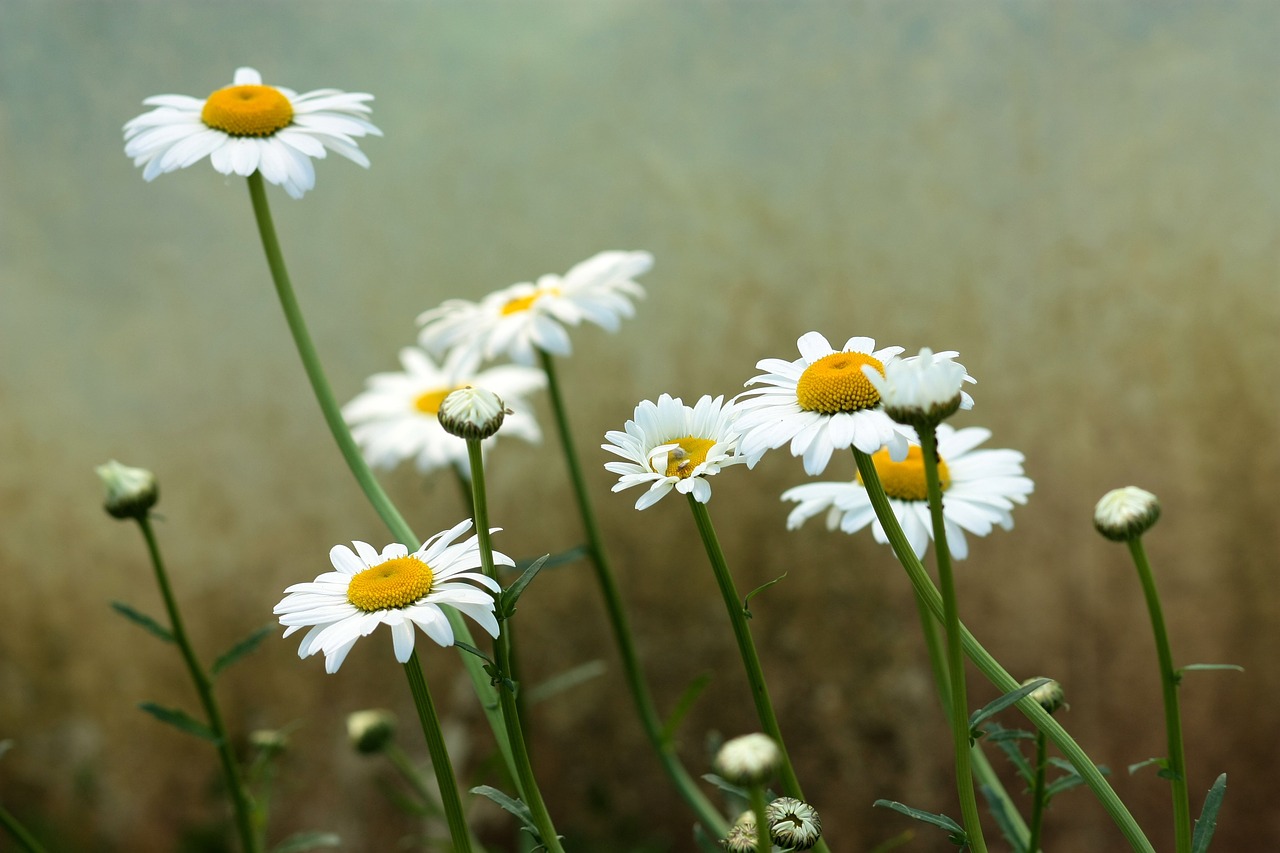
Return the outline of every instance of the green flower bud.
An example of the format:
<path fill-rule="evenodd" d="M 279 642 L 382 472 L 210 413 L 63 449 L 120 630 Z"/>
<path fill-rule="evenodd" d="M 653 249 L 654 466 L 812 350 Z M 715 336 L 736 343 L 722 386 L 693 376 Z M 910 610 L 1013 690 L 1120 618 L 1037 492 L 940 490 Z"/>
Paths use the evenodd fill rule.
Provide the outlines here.
<path fill-rule="evenodd" d="M 154 474 L 148 470 L 126 466 L 114 460 L 95 468 L 96 472 L 108 490 L 103 508 L 116 519 L 143 519 L 158 500 L 158 488 Z"/>

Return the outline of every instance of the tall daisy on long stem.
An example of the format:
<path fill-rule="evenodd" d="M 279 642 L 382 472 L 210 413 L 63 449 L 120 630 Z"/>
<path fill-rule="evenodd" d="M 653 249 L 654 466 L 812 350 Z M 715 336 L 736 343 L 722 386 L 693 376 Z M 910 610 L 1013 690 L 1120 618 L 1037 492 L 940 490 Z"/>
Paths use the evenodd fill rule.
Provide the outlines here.
<path fill-rule="evenodd" d="M 224 780 L 232 803 L 237 830 L 244 853 L 255 853 L 263 849 L 255 818 L 255 811 L 213 690 L 212 678 L 198 658 L 187 634 L 150 519 L 152 509 L 158 499 L 158 490 L 154 475 L 148 470 L 124 466 L 114 460 L 96 469 L 108 490 L 104 508 L 115 518 L 136 521 L 144 538 L 169 621 L 168 629 L 153 624 L 147 627 L 178 646 L 204 711 L 208 738 L 216 744 Z M 145 625 L 145 618 L 129 610 L 122 612 Z"/>
<path fill-rule="evenodd" d="M 1192 825 L 1178 695 L 1180 672 L 1174 668 L 1168 635 L 1153 574 L 1142 543 L 1142 535 L 1159 520 L 1160 504 L 1155 495 L 1137 487 L 1128 487 L 1107 492 L 1095 507 L 1095 527 L 1106 538 L 1127 544 L 1139 576 L 1149 613 L 1158 658 L 1166 723 L 1168 755 L 1164 761 L 1171 787 L 1174 817 L 1175 849 L 1178 853 L 1189 853 L 1192 846 Z"/>
<path fill-rule="evenodd" d="M 359 150 L 355 138 L 380 132 L 364 119 L 371 96 L 347 96 L 336 90 L 321 90 L 299 98 L 289 89 L 260 85 L 260 79 L 252 69 L 240 69 L 231 90 L 219 90 L 201 104 L 194 99 L 170 100 L 176 96 L 160 96 L 147 102 L 159 108 L 126 124 L 126 153 L 148 166 L 144 178 L 189 165 L 208 153 L 217 171 L 245 176 L 267 263 L 294 342 L 325 420 L 343 456 L 366 497 L 398 542 L 415 549 L 418 541 L 406 521 L 382 489 L 354 442 L 325 374 L 292 287 L 271 216 L 263 180 L 281 185 L 296 198 L 315 182 L 309 157 L 321 158 L 331 149 L 365 166 L 368 160 Z M 506 762 L 512 759 L 493 689 L 479 659 L 463 653 L 462 660 Z M 456 610 L 446 607 L 445 614 L 456 637 L 470 645 L 471 633 Z M 161 151 L 162 144 L 173 136 L 181 140 Z M 160 125 L 171 128 L 163 133 L 153 130 Z M 419 667 L 415 651 L 409 663 Z"/>
<path fill-rule="evenodd" d="M 482 569 L 494 588 L 499 589 L 492 546 L 488 532 L 486 485 L 484 477 L 482 442 L 497 433 L 506 416 L 505 404 L 492 392 L 485 389 L 468 387 L 451 393 L 440 405 L 439 420 L 446 432 L 465 440 L 469 459 L 472 502 L 479 532 L 479 555 Z M 494 638 L 496 669 L 492 679 L 500 685 L 498 691 L 504 724 L 512 750 L 519 787 L 525 804 L 538 831 L 540 844 L 550 853 L 563 853 L 557 834 L 536 781 L 527 749 L 516 698 L 517 685 L 513 680 L 511 637 L 505 632 Z M 507 617 L 510 612 L 505 606 L 500 616 Z"/>
<path fill-rule="evenodd" d="M 777 772 L 785 793 L 800 800 L 805 799 L 786 748 L 742 602 L 730 572 L 706 506 L 712 495 L 708 479 L 725 467 L 746 461 L 738 452 L 739 436 L 733 425 L 736 414 L 733 404 L 704 395 L 694 407 L 685 406 L 680 399 L 662 395 L 657 404 L 642 400 L 623 431 L 610 431 L 604 448 L 628 461 L 607 463 L 605 468 L 621 476 L 613 491 L 618 491 L 639 485 L 650 486 L 636 504 L 636 509 L 645 510 L 673 490 L 686 495 L 730 620 L 762 730 L 776 743 L 780 756 Z"/>

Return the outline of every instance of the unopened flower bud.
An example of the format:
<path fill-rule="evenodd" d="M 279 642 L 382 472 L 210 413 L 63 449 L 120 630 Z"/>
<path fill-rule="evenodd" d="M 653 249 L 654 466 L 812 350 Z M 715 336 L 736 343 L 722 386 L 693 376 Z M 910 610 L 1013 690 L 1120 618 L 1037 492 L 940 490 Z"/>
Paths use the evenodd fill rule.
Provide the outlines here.
<path fill-rule="evenodd" d="M 773 739 L 762 733 L 753 733 L 728 740 L 720 749 L 715 760 L 716 769 L 727 780 L 740 785 L 760 784 L 768 780 L 782 763 L 781 751 Z"/>
<path fill-rule="evenodd" d="M 932 428 L 961 408 L 970 408 L 972 403 L 961 390 L 967 375 L 966 368 L 950 359 L 954 353 L 934 354 L 929 348 L 923 348 L 917 356 L 892 360 L 885 364 L 883 374 L 868 364 L 862 368 L 864 374 L 879 394 L 885 412 L 896 421 L 921 429 Z"/>
<path fill-rule="evenodd" d="M 1050 680 L 1028 693 L 1028 697 L 1039 704 L 1047 713 L 1052 714 L 1066 705 L 1064 692 L 1058 681 Z M 1022 682 L 1023 687 L 1044 677 L 1035 677 L 1027 679 Z"/>
<path fill-rule="evenodd" d="M 448 433 L 461 438 L 477 440 L 490 437 L 498 431 L 508 413 L 502 400 L 494 393 L 484 389 L 467 386 L 450 393 L 441 403 L 438 413 L 439 422 Z"/>
<path fill-rule="evenodd" d="M 115 460 L 95 468 L 96 472 L 106 487 L 107 491 L 104 507 L 109 514 L 118 519 L 143 519 L 158 500 L 158 488 L 154 474 L 147 470 L 123 465 Z"/>
<path fill-rule="evenodd" d="M 791 797 L 779 797 L 766 806 L 766 818 L 769 824 L 770 835 L 773 843 L 787 850 L 806 850 L 815 846 L 821 836 L 821 823 L 817 811 L 809 804 Z"/>
<path fill-rule="evenodd" d="M 391 741 L 394 736 L 395 718 L 391 712 L 383 709 L 371 709 L 351 713 L 347 718 L 347 728 L 349 739 L 357 751 L 363 754 L 374 754 L 382 751 Z"/>
<path fill-rule="evenodd" d="M 263 729 L 250 732 L 249 741 L 251 745 L 265 752 L 277 753 L 285 750 L 288 745 L 288 736 L 286 731 L 280 730 Z"/>
<path fill-rule="evenodd" d="M 733 853 L 755 853 L 757 846 L 757 822 L 755 813 L 751 811 L 745 811 L 737 819 L 734 824 L 721 842 L 721 846 Z"/>
<path fill-rule="evenodd" d="M 1097 503 L 1094 516 L 1095 527 L 1103 536 L 1114 541 L 1129 541 L 1142 535 L 1156 523 L 1160 516 L 1160 503 L 1155 495 L 1138 487 L 1130 486 L 1109 491 Z"/>

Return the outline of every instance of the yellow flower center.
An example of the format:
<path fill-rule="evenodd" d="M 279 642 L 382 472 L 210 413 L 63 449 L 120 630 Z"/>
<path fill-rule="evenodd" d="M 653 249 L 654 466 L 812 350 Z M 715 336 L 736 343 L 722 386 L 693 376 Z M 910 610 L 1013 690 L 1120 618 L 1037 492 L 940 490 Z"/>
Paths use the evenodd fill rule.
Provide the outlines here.
<path fill-rule="evenodd" d="M 666 444 L 674 443 L 679 446 L 667 453 L 668 463 L 664 475 L 668 477 L 688 478 L 696 468 L 706 460 L 707 453 L 716 442 L 710 439 L 688 436 L 664 442 Z"/>
<path fill-rule="evenodd" d="M 862 372 L 862 365 L 870 365 L 883 375 L 884 367 L 880 361 L 869 354 L 852 352 L 837 352 L 819 359 L 808 366 L 797 382 L 797 399 L 804 410 L 828 414 L 857 411 L 874 407 L 880 400 L 878 392 Z"/>
<path fill-rule="evenodd" d="M 926 501 L 928 497 L 922 450 L 921 446 L 913 445 L 908 448 L 907 458 L 900 462 L 893 462 L 886 447 L 871 456 L 885 493 L 890 497 L 908 501 Z M 941 490 L 946 491 L 951 483 L 949 471 L 945 461 L 939 458 L 938 463 L 938 474 Z M 860 474 L 856 481 L 862 482 Z"/>
<path fill-rule="evenodd" d="M 437 416 L 444 399 L 455 390 L 459 390 L 463 386 L 455 386 L 428 391 L 418 396 L 414 402 L 415 409 L 425 415 L 432 416 Z"/>
<path fill-rule="evenodd" d="M 261 85 L 240 85 L 223 88 L 212 93 L 206 101 L 201 114 L 201 120 L 205 125 L 237 137 L 267 137 L 291 124 L 294 114 L 292 105 L 288 98 L 275 88 Z"/>
<path fill-rule="evenodd" d="M 358 573 L 350 579 L 347 594 L 348 601 L 364 613 L 404 607 L 421 599 L 430 592 L 434 578 L 431 568 L 425 563 L 413 556 L 405 556 L 392 559 Z"/>
<path fill-rule="evenodd" d="M 560 295 L 560 291 L 557 287 L 539 289 L 528 295 L 510 300 L 501 308 L 501 314 L 505 316 L 529 310 L 537 300 L 546 295 Z"/>

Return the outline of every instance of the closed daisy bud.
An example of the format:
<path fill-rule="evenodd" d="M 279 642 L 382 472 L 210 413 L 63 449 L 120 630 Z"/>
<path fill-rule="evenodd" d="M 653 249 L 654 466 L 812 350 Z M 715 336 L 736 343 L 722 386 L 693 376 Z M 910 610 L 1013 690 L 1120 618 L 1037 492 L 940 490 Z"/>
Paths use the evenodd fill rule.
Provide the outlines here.
<path fill-rule="evenodd" d="M 1109 491 L 1100 499 L 1095 508 L 1094 521 L 1095 528 L 1105 537 L 1114 541 L 1129 541 L 1142 535 L 1158 521 L 1161 509 L 1158 498 L 1153 494 L 1138 487 L 1131 486 Z"/>
<path fill-rule="evenodd" d="M 967 373 L 964 367 L 951 359 L 955 352 L 935 353 L 924 347 L 916 357 L 890 359 L 883 366 L 883 372 L 870 365 L 863 365 L 862 372 L 878 393 L 885 412 L 895 421 L 921 429 L 935 426 L 961 408 L 972 408 L 972 400 L 961 388 L 965 381 L 974 381 Z"/>
<path fill-rule="evenodd" d="M 757 848 L 757 821 L 754 811 L 745 811 L 738 818 L 725 837 L 721 842 L 721 846 L 734 853 L 754 853 Z"/>
<path fill-rule="evenodd" d="M 394 736 L 395 718 L 391 712 L 383 709 L 369 709 L 351 713 L 346 721 L 349 740 L 358 752 L 365 754 L 374 754 L 382 751 L 391 741 Z"/>
<path fill-rule="evenodd" d="M 117 519 L 144 518 L 158 500 L 158 488 L 154 474 L 148 470 L 126 466 L 114 460 L 95 468 L 96 472 L 108 490 L 103 508 Z"/>
<path fill-rule="evenodd" d="M 497 433 L 503 422 L 507 413 L 504 403 L 497 395 L 484 389 L 467 386 L 448 394 L 440 405 L 438 416 L 440 423 L 447 432 L 460 438 L 476 440 L 487 438 Z"/>
<path fill-rule="evenodd" d="M 821 823 L 817 811 L 810 805 L 797 799 L 788 797 L 780 797 L 771 802 L 766 809 L 766 818 L 769 824 L 771 838 L 776 845 L 789 850 L 806 850 L 815 846 L 821 836 Z"/>
<path fill-rule="evenodd" d="M 768 780 L 782 763 L 781 751 L 773 739 L 762 733 L 753 733 L 728 740 L 720 749 L 715 760 L 715 767 L 722 776 L 732 782 L 741 785 L 760 784 Z"/>
<path fill-rule="evenodd" d="M 1064 692 L 1058 681 L 1050 680 L 1029 693 L 1028 697 L 1037 702 L 1047 713 L 1052 714 L 1057 710 L 1066 706 L 1064 699 Z M 1023 686 L 1039 680 L 1044 677 L 1036 677 L 1022 681 Z"/>

